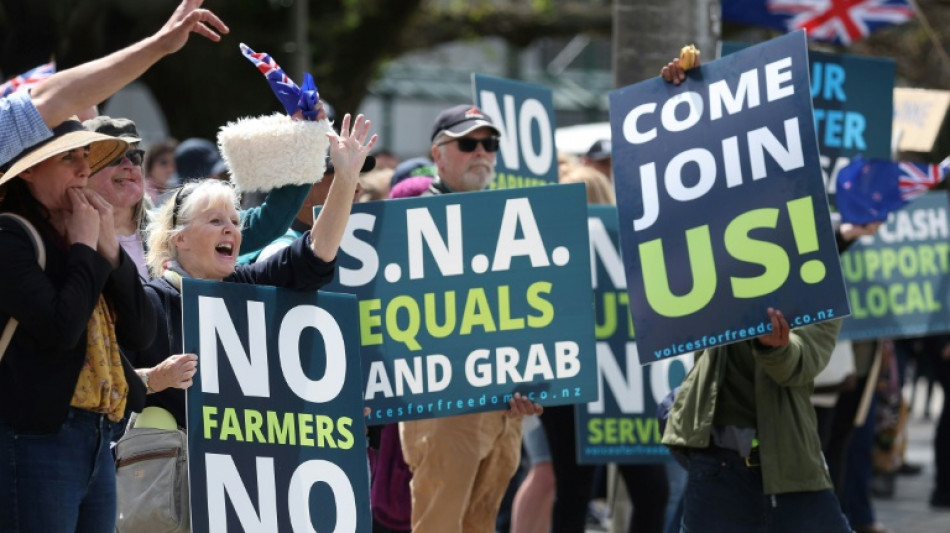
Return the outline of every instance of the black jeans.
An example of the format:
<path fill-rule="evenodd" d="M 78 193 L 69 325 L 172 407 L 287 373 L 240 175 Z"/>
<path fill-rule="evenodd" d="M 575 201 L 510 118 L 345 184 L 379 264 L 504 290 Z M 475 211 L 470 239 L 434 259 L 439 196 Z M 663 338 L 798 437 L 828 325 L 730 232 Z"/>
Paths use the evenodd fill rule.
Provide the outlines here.
<path fill-rule="evenodd" d="M 595 467 L 588 465 L 578 465 L 576 461 L 576 447 L 574 406 L 546 407 L 540 418 L 547 434 L 556 481 L 556 498 L 552 515 L 552 533 L 584 533 L 585 525 Z M 669 490 L 666 469 L 663 464 L 621 464 L 619 468 L 634 507 L 633 515 L 628 532 L 633 533 L 662 533 Z"/>

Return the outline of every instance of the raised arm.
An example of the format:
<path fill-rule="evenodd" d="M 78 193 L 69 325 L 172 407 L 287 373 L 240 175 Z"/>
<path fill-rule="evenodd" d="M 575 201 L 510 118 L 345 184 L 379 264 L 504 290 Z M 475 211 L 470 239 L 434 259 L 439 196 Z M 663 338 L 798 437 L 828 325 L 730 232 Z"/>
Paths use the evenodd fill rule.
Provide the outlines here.
<path fill-rule="evenodd" d="M 184 0 L 161 29 L 152 36 L 102 58 L 56 73 L 37 84 L 31 91 L 33 103 L 48 126 L 55 126 L 81 110 L 100 103 L 141 75 L 161 58 L 177 51 L 184 46 L 192 32 L 196 33 L 216 42 L 221 39 L 219 33 L 228 34 L 229 28 L 211 11 L 200 8 L 204 0 Z"/>
<path fill-rule="evenodd" d="M 315 220 L 311 230 L 311 248 L 315 256 L 324 261 L 332 261 L 336 257 L 350 213 L 361 168 L 367 155 L 372 149 L 377 139 L 375 134 L 366 142 L 371 123 L 362 114 L 358 115 L 351 131 L 350 124 L 351 118 L 348 113 L 343 120 L 339 134 L 332 132 L 326 133 L 330 138 L 330 154 L 335 170 L 334 179 L 323 207 Z"/>

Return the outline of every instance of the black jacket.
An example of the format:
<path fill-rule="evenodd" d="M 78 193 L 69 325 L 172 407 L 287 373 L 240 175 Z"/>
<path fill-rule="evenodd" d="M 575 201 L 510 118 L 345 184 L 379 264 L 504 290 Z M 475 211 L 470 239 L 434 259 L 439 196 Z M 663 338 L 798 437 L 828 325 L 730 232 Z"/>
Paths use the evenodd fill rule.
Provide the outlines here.
<path fill-rule="evenodd" d="M 263 261 L 249 265 L 239 265 L 234 272 L 222 281 L 229 282 L 276 286 L 314 292 L 334 278 L 335 261 L 325 262 L 315 256 L 310 248 L 309 231 L 286 247 Z M 182 325 L 182 304 L 179 290 L 163 277 L 151 281 L 144 288 L 158 315 L 158 328 L 154 343 L 146 349 L 137 353 L 129 353 L 136 368 L 152 367 L 162 362 L 171 355 L 183 352 Z M 146 405 L 163 407 L 173 414 L 179 427 L 186 428 L 185 390 L 170 388 L 147 396 Z"/>
<path fill-rule="evenodd" d="M 0 419 L 19 430 L 40 433 L 55 433 L 64 422 L 86 354 L 86 326 L 102 293 L 114 311 L 117 340 L 123 349 L 136 350 L 151 344 L 155 336 L 156 315 L 152 306 L 148 303 L 133 261 L 120 249 L 120 264 L 114 270 L 106 259 L 84 244 L 67 245 L 45 220 L 31 220 L 40 233 L 46 249 L 47 262 L 45 273 L 37 263 L 32 240 L 17 222 L 6 219 L 0 223 L 0 326 L 5 325 L 11 316 L 20 322 L 0 365 Z M 129 388 L 127 410 L 139 410 L 144 403 L 145 388 L 124 356 L 123 364 Z"/>

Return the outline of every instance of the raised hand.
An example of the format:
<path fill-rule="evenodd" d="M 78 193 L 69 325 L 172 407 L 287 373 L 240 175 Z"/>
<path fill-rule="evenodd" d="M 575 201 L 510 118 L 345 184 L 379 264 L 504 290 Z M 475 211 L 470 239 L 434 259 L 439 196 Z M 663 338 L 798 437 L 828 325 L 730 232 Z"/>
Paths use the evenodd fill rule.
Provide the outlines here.
<path fill-rule="evenodd" d="M 781 311 L 775 309 L 770 307 L 767 312 L 771 322 L 772 328 L 771 332 L 757 337 L 758 342 L 768 347 L 779 347 L 786 346 L 789 341 L 789 333 L 790 329 L 788 324 Z"/>
<path fill-rule="evenodd" d="M 200 8 L 204 0 L 184 0 L 178 7 L 165 24 L 154 36 L 165 53 L 170 54 L 176 52 L 184 46 L 192 32 L 202 35 L 212 41 L 217 42 L 221 40 L 220 34 L 229 34 L 229 28 L 212 11 Z"/>
<path fill-rule="evenodd" d="M 114 212 L 113 206 L 94 190 L 87 188 L 82 190 L 85 197 L 89 204 L 98 212 L 100 219 L 98 240 L 96 250 L 108 260 L 113 267 L 117 267 L 119 262 L 120 245 L 116 236 Z"/>
<path fill-rule="evenodd" d="M 326 134 L 330 140 L 329 152 L 335 169 L 335 180 L 346 179 L 351 180 L 355 183 L 365 159 L 377 141 L 378 136 L 374 134 L 367 143 L 366 140 L 372 123 L 361 114 L 357 116 L 351 129 L 351 114 L 346 114 L 343 119 L 339 134 L 331 131 Z"/>
<path fill-rule="evenodd" d="M 69 188 L 66 193 L 70 203 L 69 211 L 66 217 L 66 236 L 68 244 L 83 244 L 95 250 L 98 248 L 98 242 L 100 226 L 100 216 L 97 210 L 90 204 L 81 190 L 76 188 Z"/>

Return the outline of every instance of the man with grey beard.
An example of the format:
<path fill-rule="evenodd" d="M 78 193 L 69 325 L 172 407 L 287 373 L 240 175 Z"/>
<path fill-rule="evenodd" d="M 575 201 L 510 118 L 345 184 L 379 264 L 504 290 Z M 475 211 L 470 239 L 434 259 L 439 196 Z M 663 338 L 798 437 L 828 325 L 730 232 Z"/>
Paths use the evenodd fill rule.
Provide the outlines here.
<path fill-rule="evenodd" d="M 494 177 L 494 167 L 501 132 L 493 123 L 491 119 L 476 107 L 463 104 L 445 110 L 439 114 L 433 128 L 431 154 L 438 172 L 429 189 L 422 196 L 460 192 L 479 191 L 485 189 Z"/>

